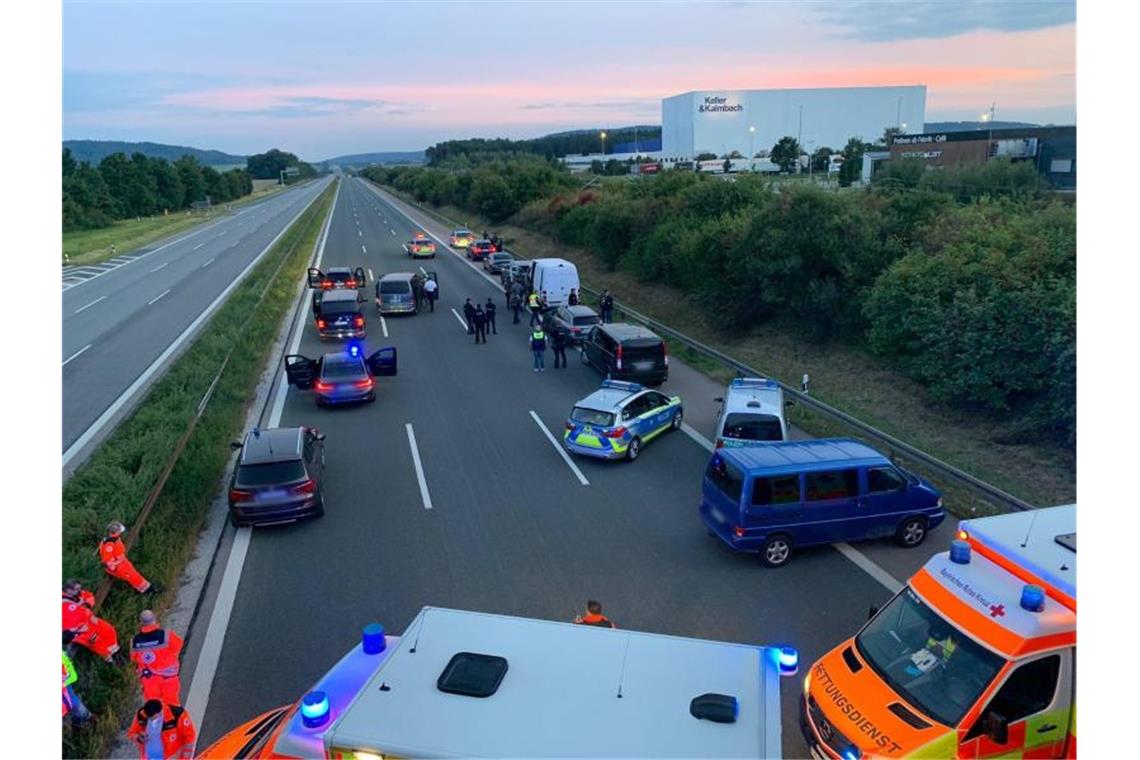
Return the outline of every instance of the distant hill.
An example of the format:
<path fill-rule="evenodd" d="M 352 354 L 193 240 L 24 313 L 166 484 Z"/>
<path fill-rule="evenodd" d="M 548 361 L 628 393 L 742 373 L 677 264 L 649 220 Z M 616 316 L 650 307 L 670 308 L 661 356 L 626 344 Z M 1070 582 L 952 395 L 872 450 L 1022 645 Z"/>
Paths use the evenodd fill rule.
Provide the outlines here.
<path fill-rule="evenodd" d="M 924 129 L 925 133 L 944 132 L 973 131 L 989 129 L 1005 129 L 1039 127 L 1039 124 L 1014 121 L 1000 121 L 996 120 L 992 122 L 972 121 L 926 122 Z"/>
<path fill-rule="evenodd" d="M 594 128 L 590 129 L 585 129 L 571 130 L 547 134 L 533 139 L 553 138 L 589 134 L 597 134 L 601 132 L 602 128 Z M 606 128 L 611 132 L 627 131 L 632 133 L 635 129 L 641 132 L 649 133 L 661 130 L 661 124 L 654 124 L 650 125 L 634 125 L 622 127 Z"/>
<path fill-rule="evenodd" d="M 129 156 L 137 151 L 149 157 L 162 158 L 172 162 L 187 154 L 194 156 L 202 164 L 212 166 L 246 166 L 246 156 L 228 154 L 221 151 L 146 142 L 132 142 L 89 140 L 64 140 L 62 148 L 70 148 L 73 157 L 77 160 L 97 164 L 105 157 L 114 153 L 121 152 Z"/>
<path fill-rule="evenodd" d="M 324 165 L 338 165 L 343 167 L 364 166 L 376 164 L 399 164 L 422 163 L 424 159 L 424 151 L 387 152 L 364 153 L 340 156 L 319 162 Z"/>

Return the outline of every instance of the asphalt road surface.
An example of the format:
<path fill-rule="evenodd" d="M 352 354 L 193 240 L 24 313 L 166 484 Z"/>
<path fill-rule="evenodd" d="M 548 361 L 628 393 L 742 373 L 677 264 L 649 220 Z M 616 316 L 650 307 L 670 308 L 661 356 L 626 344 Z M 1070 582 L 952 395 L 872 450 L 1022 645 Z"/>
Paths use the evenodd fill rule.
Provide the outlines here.
<path fill-rule="evenodd" d="M 139 398 L 147 384 L 158 378 L 178 350 L 185 348 L 196 329 L 204 323 L 226 289 L 242 277 L 278 235 L 319 195 L 331 179 L 323 179 L 288 190 L 185 233 L 137 251 L 128 252 L 100 266 L 65 269 L 63 284 L 63 445 L 65 470 L 73 469 Z"/>
<path fill-rule="evenodd" d="M 366 347 L 397 346 L 399 376 L 378 379 L 377 402 L 350 408 L 317 409 L 310 394 L 289 389 L 280 425 L 315 425 L 327 434 L 326 516 L 319 520 L 252 532 L 205 716 L 198 716 L 202 747 L 258 712 L 295 700 L 358 640 L 361 625 L 374 620 L 400 633 L 424 604 L 559 620 L 571 620 L 589 598 L 599 599 L 618 627 L 739 642 L 795 645 L 805 666 L 858 629 L 871 606 L 888 599 L 891 578 L 906 579 L 942 542 L 909 551 L 884 543 L 857 546 L 853 554 L 828 547 L 800 551 L 784 569 L 768 570 L 752 555 L 735 554 L 706 533 L 696 510 L 720 387 L 676 360 L 663 390 L 683 397 L 689 429 L 663 435 L 649 444 L 635 463 L 573 458 L 588 484 L 583 484 L 548 439 L 539 421 L 559 440 L 572 403 L 596 389 L 601 379 L 570 351 L 570 368 L 555 371 L 549 352 L 546 373 L 533 373 L 526 320 L 514 326 L 500 290 L 468 264 L 441 246 L 437 260 L 411 262 L 400 248 L 414 227 L 391 203 L 360 179 L 347 179 L 340 188 L 322 265 L 364 266 L 375 276 L 422 267 L 438 272 L 441 296 L 434 313 L 379 319 L 369 305 Z M 477 346 L 456 317 L 466 297 L 498 302 L 498 334 Z M 802 678 L 783 681 L 783 740 L 786 756 L 803 756 L 806 751 L 795 720 Z M 312 358 L 336 346 L 320 343 L 307 319 L 299 352 Z M 412 429 L 424 476 L 422 489 L 410 443 Z M 424 228 L 443 237 L 443 226 L 422 218 Z"/>

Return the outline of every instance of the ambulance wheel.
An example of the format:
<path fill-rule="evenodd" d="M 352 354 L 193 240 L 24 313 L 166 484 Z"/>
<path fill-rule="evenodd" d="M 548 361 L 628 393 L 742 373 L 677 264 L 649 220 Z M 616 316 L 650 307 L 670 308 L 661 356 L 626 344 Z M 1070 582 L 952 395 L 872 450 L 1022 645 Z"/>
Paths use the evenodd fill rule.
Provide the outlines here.
<path fill-rule="evenodd" d="M 678 410 L 673 417 L 671 425 L 672 430 L 676 431 L 681 429 L 683 421 L 683 413 L 681 409 Z"/>
<path fill-rule="evenodd" d="M 925 518 L 916 516 L 908 518 L 901 523 L 896 533 L 896 541 L 902 546 L 908 548 L 912 548 L 921 544 L 925 539 L 927 532 L 927 522 Z"/>
<path fill-rule="evenodd" d="M 768 567 L 780 567 L 787 563 L 792 554 L 793 548 L 791 540 L 788 536 L 781 534 L 775 534 L 767 537 L 760 550 L 761 561 Z"/>
<path fill-rule="evenodd" d="M 634 461 L 639 456 L 641 445 L 640 438 L 634 437 L 630 442 L 627 452 L 627 457 L 629 461 Z"/>

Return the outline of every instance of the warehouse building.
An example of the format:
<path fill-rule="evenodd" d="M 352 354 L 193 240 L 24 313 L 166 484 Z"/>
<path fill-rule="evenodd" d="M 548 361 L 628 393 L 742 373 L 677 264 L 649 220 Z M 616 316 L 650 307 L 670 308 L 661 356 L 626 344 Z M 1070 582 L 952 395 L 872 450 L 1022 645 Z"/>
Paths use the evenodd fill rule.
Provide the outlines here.
<path fill-rule="evenodd" d="M 849 138 L 856 136 L 868 142 L 880 139 L 887 128 L 896 127 L 903 132 L 922 133 L 925 121 L 926 85 L 907 86 L 715 91 L 694 91 L 662 99 L 662 156 L 685 159 L 707 152 L 722 156 L 736 151 L 746 157 L 769 151 L 782 137 L 789 136 L 796 138 L 804 150 L 810 152 L 823 147 L 841 150 Z"/>

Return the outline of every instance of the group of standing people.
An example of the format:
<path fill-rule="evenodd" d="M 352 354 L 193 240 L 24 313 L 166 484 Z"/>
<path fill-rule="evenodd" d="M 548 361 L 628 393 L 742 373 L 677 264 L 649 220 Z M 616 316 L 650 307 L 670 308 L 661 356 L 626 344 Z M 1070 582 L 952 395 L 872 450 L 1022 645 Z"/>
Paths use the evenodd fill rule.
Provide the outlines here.
<path fill-rule="evenodd" d="M 416 307 L 417 310 L 421 308 L 423 303 L 427 303 L 431 312 L 434 312 L 434 305 L 438 291 L 438 286 L 433 278 L 418 273 L 413 275 L 412 280 L 413 293 Z"/>
<path fill-rule="evenodd" d="M 485 304 L 473 304 L 471 298 L 467 298 L 463 308 L 468 335 L 475 335 L 475 343 L 486 343 L 487 331 L 489 327 L 492 334 L 497 334 L 496 317 L 496 305 L 490 296 Z"/>
<path fill-rule="evenodd" d="M 129 656 L 139 680 L 143 704 L 136 712 L 128 730 L 128 738 L 137 745 L 143 760 L 154 758 L 193 758 L 196 741 L 196 729 L 190 716 L 181 705 L 180 658 L 184 640 L 175 631 L 161 627 L 156 613 L 146 608 L 139 614 L 139 631 L 131 638 Z M 78 675 L 72 659 L 76 647 L 83 647 L 113 666 L 124 664 L 117 633 L 113 625 L 95 615 L 95 596 L 77 580 L 68 580 L 62 588 L 62 716 L 78 729 L 91 721 L 92 715 L 77 692 Z M 157 594 L 161 589 L 142 575 L 128 558 L 122 538 L 126 530 L 120 521 L 109 523 L 97 551 L 106 574 L 130 585 L 137 593 Z"/>

